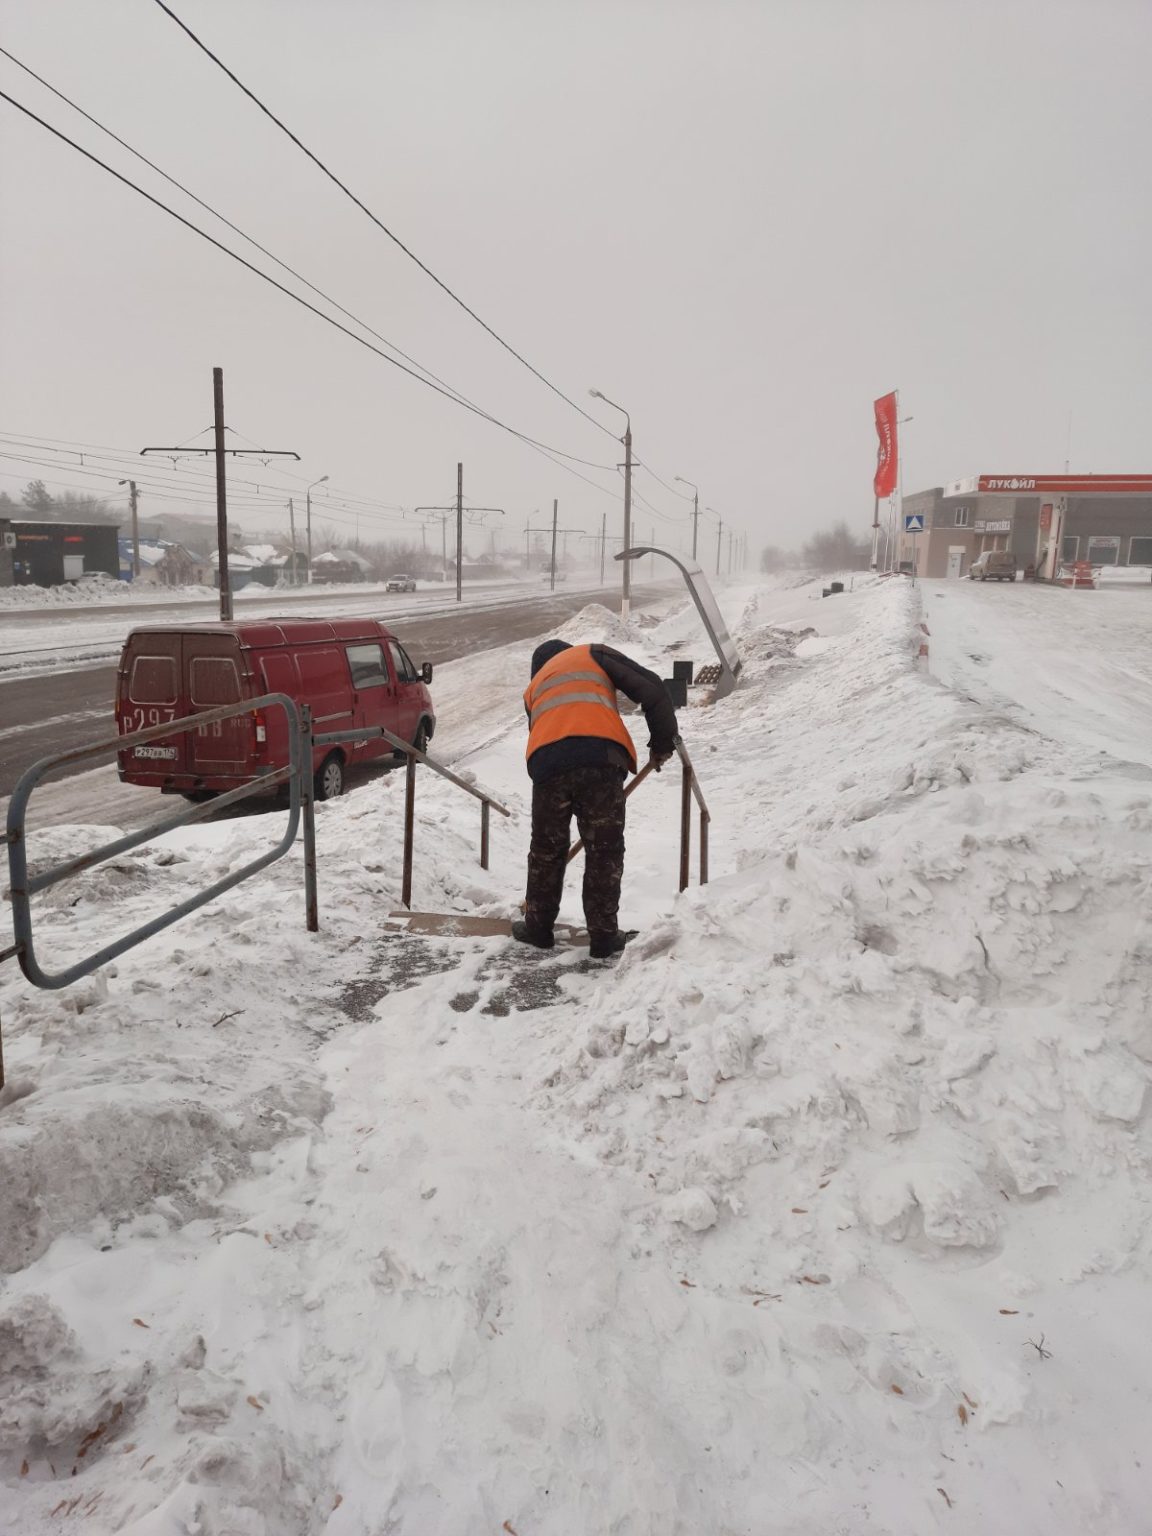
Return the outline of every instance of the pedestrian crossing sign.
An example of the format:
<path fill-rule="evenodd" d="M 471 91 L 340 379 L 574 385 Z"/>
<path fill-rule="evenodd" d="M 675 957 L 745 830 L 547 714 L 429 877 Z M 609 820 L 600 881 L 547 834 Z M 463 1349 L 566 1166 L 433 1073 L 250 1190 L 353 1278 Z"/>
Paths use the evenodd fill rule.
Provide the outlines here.
<path fill-rule="evenodd" d="M 904 529 L 906 533 L 915 533 L 924 531 L 924 514 L 909 514 L 904 516 Z"/>

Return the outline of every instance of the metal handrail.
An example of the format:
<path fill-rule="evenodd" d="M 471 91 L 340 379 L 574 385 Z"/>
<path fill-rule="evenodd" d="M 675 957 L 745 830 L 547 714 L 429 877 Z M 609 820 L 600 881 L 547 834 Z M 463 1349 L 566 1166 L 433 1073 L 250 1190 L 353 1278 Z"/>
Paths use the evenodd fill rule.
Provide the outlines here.
<path fill-rule="evenodd" d="M 681 738 L 676 738 L 675 749 L 682 765 L 680 876 L 679 891 L 687 889 L 690 883 L 691 829 L 691 802 L 694 797 L 699 809 L 699 885 L 707 885 L 709 876 L 708 863 L 709 830 L 711 817 L 692 762 Z"/>
<path fill-rule="evenodd" d="M 699 885 L 708 884 L 708 837 L 711 818 L 693 765 L 681 738 L 676 737 L 675 751 L 682 764 L 680 871 L 680 892 L 690 885 L 691 802 L 694 797 L 699 809 L 700 840 L 699 861 Z M 624 799 L 628 798 L 657 766 L 650 760 L 634 777 L 624 791 Z M 579 838 L 569 851 L 568 862 L 572 862 L 584 848 L 583 840 Z"/>
<path fill-rule="evenodd" d="M 36 762 L 20 777 L 9 802 L 4 840 L 7 844 L 15 946 L 4 955 L 15 954 L 26 978 L 39 988 L 55 990 L 69 985 L 195 910 L 283 856 L 295 840 L 300 823 L 302 748 L 299 709 L 290 696 L 275 693 L 121 735 Z M 210 802 L 123 836 L 30 877 L 27 866 L 26 809 L 34 788 L 48 772 L 63 765 L 111 752 L 121 752 L 155 740 L 183 733 L 276 705 L 284 709 L 288 724 L 290 765 L 259 776 Z M 30 897 L 73 875 L 177 828 L 197 822 L 217 810 L 286 781 L 290 789 L 289 816 L 284 835 L 274 848 L 125 936 L 58 973 L 45 972 L 36 959 Z"/>
<path fill-rule="evenodd" d="M 382 726 L 374 726 L 311 735 L 312 746 L 324 746 L 374 738 L 386 740 L 406 757 L 402 904 L 411 910 L 414 851 L 415 793 L 416 765 L 422 764 L 481 802 L 480 866 L 486 871 L 489 867 L 490 837 L 490 812 L 493 807 L 506 818 L 511 816 L 510 810 L 494 798 L 459 777 L 444 765 Z M 310 780 L 304 791 L 304 829 L 307 903 L 307 924 L 309 931 L 318 931 L 318 900 L 316 890 L 315 825 L 312 787 Z M 311 712 L 304 707 L 304 730 L 307 735 L 311 730 Z"/>

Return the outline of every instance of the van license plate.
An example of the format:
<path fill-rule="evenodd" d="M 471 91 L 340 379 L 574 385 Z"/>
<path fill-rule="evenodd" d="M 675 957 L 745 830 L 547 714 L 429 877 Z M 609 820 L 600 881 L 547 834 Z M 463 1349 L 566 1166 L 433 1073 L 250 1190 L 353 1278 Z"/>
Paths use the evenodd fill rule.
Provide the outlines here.
<path fill-rule="evenodd" d="M 146 745 L 133 749 L 135 758 L 174 760 L 177 756 L 177 749 L 173 747 Z"/>

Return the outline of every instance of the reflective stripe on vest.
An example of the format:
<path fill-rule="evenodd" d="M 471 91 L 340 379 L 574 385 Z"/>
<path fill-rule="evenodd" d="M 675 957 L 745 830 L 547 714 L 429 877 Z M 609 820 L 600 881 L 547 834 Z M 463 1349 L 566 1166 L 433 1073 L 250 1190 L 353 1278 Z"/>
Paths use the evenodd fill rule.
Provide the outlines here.
<path fill-rule="evenodd" d="M 615 687 L 607 673 L 594 662 L 589 645 L 563 651 L 544 665 L 525 692 L 524 699 L 531 723 L 527 752 L 529 758 L 542 747 L 570 737 L 599 737 L 618 743 L 627 754 L 634 772 L 637 759 L 633 742 L 619 713 Z"/>

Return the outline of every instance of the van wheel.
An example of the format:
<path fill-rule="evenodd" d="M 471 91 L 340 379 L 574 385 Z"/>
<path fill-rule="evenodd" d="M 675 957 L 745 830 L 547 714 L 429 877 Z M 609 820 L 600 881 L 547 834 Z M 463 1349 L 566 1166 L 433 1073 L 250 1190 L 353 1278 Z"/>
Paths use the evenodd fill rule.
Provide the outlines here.
<path fill-rule="evenodd" d="M 200 789 L 181 792 L 182 797 L 191 803 L 196 804 L 207 803 L 217 798 L 218 792 L 210 789 Z"/>
<path fill-rule="evenodd" d="M 344 789 L 344 767 L 342 758 L 336 753 L 332 753 L 322 763 L 314 778 L 314 798 L 320 802 L 340 797 Z"/>
<path fill-rule="evenodd" d="M 417 750 L 426 754 L 430 739 L 430 735 L 426 720 L 421 720 L 413 740 L 413 745 Z"/>

